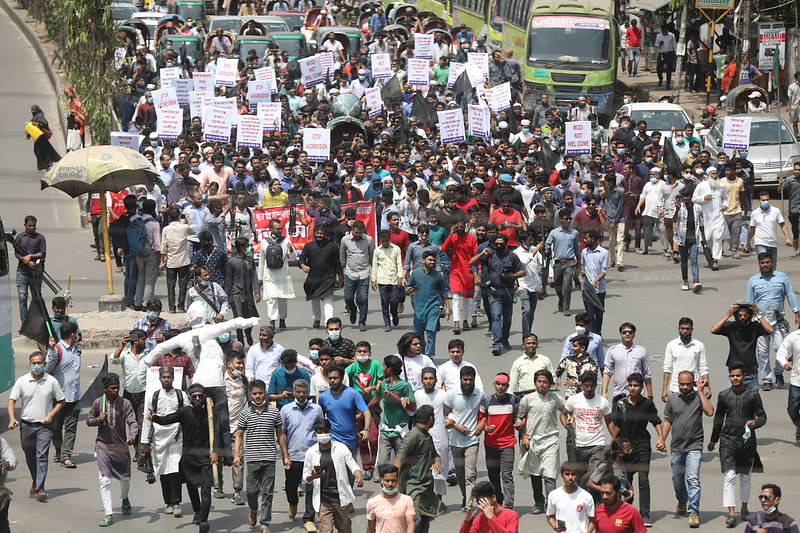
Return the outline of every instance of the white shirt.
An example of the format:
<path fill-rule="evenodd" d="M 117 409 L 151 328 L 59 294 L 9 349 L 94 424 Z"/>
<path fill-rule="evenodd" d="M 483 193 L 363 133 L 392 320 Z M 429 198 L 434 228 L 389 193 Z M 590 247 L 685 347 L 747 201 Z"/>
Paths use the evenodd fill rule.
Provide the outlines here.
<path fill-rule="evenodd" d="M 754 239 L 754 244 L 758 246 L 774 247 L 778 247 L 778 226 L 784 223 L 784 219 L 779 210 L 770 206 L 766 212 L 760 208 L 756 209 L 751 212 L 749 226 L 755 228 Z"/>
<path fill-rule="evenodd" d="M 331 441 L 331 459 L 335 469 L 340 506 L 344 507 L 353 502 L 354 498 L 354 493 L 348 478 L 348 470 L 353 472 L 361 470 L 346 445 L 335 441 Z M 319 465 L 321 456 L 318 442 L 307 450 L 304 461 L 302 477 L 304 481 L 312 473 L 313 467 Z M 316 512 L 320 511 L 320 478 L 313 480 L 313 505 Z"/>
<path fill-rule="evenodd" d="M 519 288 L 531 292 L 539 292 L 542 287 L 541 277 L 542 265 L 542 255 L 538 252 L 533 253 L 533 248 L 525 250 L 521 245 L 512 252 L 516 254 L 525 269 L 525 275 L 518 279 Z"/>
<path fill-rule="evenodd" d="M 605 446 L 606 442 L 603 429 L 604 417 L 611 413 L 611 407 L 609 401 L 604 397 L 598 394 L 587 400 L 582 392 L 572 396 L 566 401 L 565 408 L 567 412 L 573 414 L 575 421 L 575 446 L 580 447 Z"/>
<path fill-rule="evenodd" d="M 400 378 L 410 383 L 414 391 L 422 389 L 421 374 L 422 369 L 426 367 L 436 367 L 432 360 L 428 355 L 420 354 L 413 358 L 399 356 L 404 363 L 404 369 L 401 373 Z M 408 377 L 406 377 L 406 369 L 408 372 Z"/>
<path fill-rule="evenodd" d="M 475 388 L 484 391 L 483 384 L 476 368 L 473 364 L 466 361 L 462 358 L 461 364 L 457 365 L 451 360 L 446 361 L 437 368 L 437 381 L 440 386 L 443 385 L 448 391 L 453 390 L 460 390 L 460 370 L 464 367 L 470 367 L 475 368 L 476 372 L 475 381 Z"/>
<path fill-rule="evenodd" d="M 680 338 L 675 338 L 667 343 L 664 354 L 663 372 L 671 374 L 668 389 L 671 392 L 679 392 L 678 377 L 680 373 L 687 370 L 693 372 L 695 381 L 699 380 L 703 375 L 709 375 L 705 347 L 702 342 L 694 338 L 687 344 L 683 343 Z"/>
<path fill-rule="evenodd" d="M 56 403 L 65 399 L 64 393 L 56 379 L 51 375 L 46 373 L 38 380 L 34 379 L 29 371 L 15 381 L 9 399 L 15 400 L 17 406 L 20 410 L 20 419 L 27 422 L 41 422 L 50 412 Z"/>
<path fill-rule="evenodd" d="M 796 386 L 800 386 L 800 361 L 794 361 L 794 353 L 800 354 L 800 330 L 796 330 L 788 335 L 783 341 L 776 354 L 776 362 L 783 367 L 787 362 L 791 362 L 793 366 L 791 371 L 790 380 L 791 385 Z"/>
<path fill-rule="evenodd" d="M 563 521 L 566 528 L 565 533 L 585 533 L 587 529 L 589 519 L 594 518 L 594 502 L 592 496 L 585 490 L 578 486 L 576 491 L 570 494 L 561 487 L 548 494 L 547 501 L 547 505 L 546 516 L 554 516 L 557 521 Z"/>
<path fill-rule="evenodd" d="M 672 33 L 668 32 L 666 34 L 660 33 L 656 36 L 655 40 L 654 45 L 656 49 L 657 53 L 661 53 L 674 52 L 676 49 L 676 42 L 675 37 Z"/>
<path fill-rule="evenodd" d="M 268 350 L 263 350 L 260 343 L 252 345 L 247 353 L 245 369 L 245 374 L 249 380 L 260 379 L 269 384 L 272 374 L 280 365 L 280 356 L 284 350 L 283 346 L 274 341 Z"/>
<path fill-rule="evenodd" d="M 664 206 L 664 199 L 668 192 L 668 187 L 664 181 L 659 179 L 655 184 L 649 181 L 644 184 L 641 195 L 645 200 L 641 214 L 653 218 L 658 218 L 658 208 Z"/>

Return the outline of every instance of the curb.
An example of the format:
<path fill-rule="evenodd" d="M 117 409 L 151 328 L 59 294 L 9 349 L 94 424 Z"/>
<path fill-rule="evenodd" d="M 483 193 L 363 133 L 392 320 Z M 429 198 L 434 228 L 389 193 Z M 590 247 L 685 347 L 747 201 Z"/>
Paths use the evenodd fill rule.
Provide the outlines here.
<path fill-rule="evenodd" d="M 57 73 L 52 65 L 48 54 L 38 37 L 28 25 L 18 11 L 24 11 L 24 8 L 17 8 L 11 5 L 8 0 L 0 0 L 0 5 L 11 20 L 25 36 L 34 49 L 40 61 L 44 67 L 53 89 L 56 95 L 56 102 L 59 113 L 59 121 L 61 132 L 66 142 L 66 110 L 63 105 L 61 96 L 63 93 Z"/>

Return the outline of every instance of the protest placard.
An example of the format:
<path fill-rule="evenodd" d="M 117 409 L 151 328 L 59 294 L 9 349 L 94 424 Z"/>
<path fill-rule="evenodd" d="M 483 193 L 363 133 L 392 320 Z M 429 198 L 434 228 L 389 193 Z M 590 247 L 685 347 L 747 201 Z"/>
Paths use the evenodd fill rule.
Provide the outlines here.
<path fill-rule="evenodd" d="M 189 92 L 193 90 L 193 79 L 178 79 L 173 81 L 173 86 L 176 92 L 178 102 L 181 107 L 185 107 L 189 105 Z"/>
<path fill-rule="evenodd" d="M 323 162 L 330 159 L 330 130 L 323 128 L 303 128 L 303 150 L 307 152 L 309 161 Z"/>
<path fill-rule="evenodd" d="M 486 80 L 483 76 L 480 69 L 478 65 L 474 63 L 467 63 L 465 66 L 468 78 L 472 87 L 476 88 L 484 84 Z"/>
<path fill-rule="evenodd" d="M 382 108 L 381 88 L 377 87 L 370 87 L 365 90 L 366 105 L 369 111 L 369 117 L 373 118 L 381 114 Z"/>
<path fill-rule="evenodd" d="M 163 107 L 159 109 L 157 114 L 158 120 L 157 127 L 158 135 L 161 140 L 176 140 L 182 131 L 183 121 L 183 109 L 177 107 Z"/>
<path fill-rule="evenodd" d="M 224 58 L 220 57 L 216 61 L 215 85 L 220 86 L 228 86 L 232 87 L 235 86 L 236 82 L 238 63 L 238 58 Z"/>
<path fill-rule="evenodd" d="M 110 132 L 110 144 L 113 146 L 120 146 L 132 149 L 137 152 L 144 136 L 135 133 L 119 132 Z"/>
<path fill-rule="evenodd" d="M 451 62 L 449 68 L 448 76 L 446 84 L 447 84 L 447 88 L 452 88 L 455 84 L 459 77 L 466 67 L 466 63 Z"/>
<path fill-rule="evenodd" d="M 214 95 L 214 74 L 211 72 L 200 72 L 194 71 L 192 78 L 193 80 L 194 90 L 201 93 Z"/>
<path fill-rule="evenodd" d="M 729 116 L 724 118 L 723 137 L 723 148 L 744 151 L 748 150 L 750 142 L 751 117 L 739 117 Z"/>
<path fill-rule="evenodd" d="M 161 108 L 177 107 L 179 104 L 175 88 L 170 86 L 170 87 L 151 91 L 154 106 L 157 111 Z"/>
<path fill-rule="evenodd" d="M 433 60 L 433 48 L 434 38 L 433 34 L 424 34 L 414 33 L 414 58 Z"/>
<path fill-rule="evenodd" d="M 181 67 L 165 67 L 160 69 L 159 68 L 160 80 L 160 88 L 164 89 L 173 85 L 173 81 L 180 79 L 180 75 Z"/>
<path fill-rule="evenodd" d="M 234 114 L 229 109 L 222 107 L 216 107 L 213 105 L 205 106 L 203 123 L 204 127 L 204 136 L 206 140 L 210 141 L 229 142 L 233 118 Z"/>
<path fill-rule="evenodd" d="M 237 130 L 237 147 L 245 146 L 251 148 L 261 148 L 262 146 L 264 128 L 263 125 L 263 117 L 256 115 L 241 115 L 239 118 L 239 126 Z"/>
<path fill-rule="evenodd" d="M 261 102 L 257 104 L 257 115 L 262 117 L 264 131 L 281 131 L 281 108 L 279 102 Z"/>
<path fill-rule="evenodd" d="M 269 102 L 271 99 L 270 82 L 265 80 L 261 81 L 255 80 L 248 81 L 248 91 L 247 95 L 249 107 L 252 110 L 257 109 L 257 104 L 260 102 Z"/>
<path fill-rule="evenodd" d="M 440 135 L 442 144 L 458 143 L 466 140 L 463 116 L 461 108 L 452 110 L 440 111 L 437 112 L 439 121 Z"/>
<path fill-rule="evenodd" d="M 421 86 L 428 86 L 430 78 L 429 73 L 429 64 L 428 60 L 415 58 L 410 58 L 407 60 L 408 68 L 408 79 L 407 83 L 410 85 Z"/>
<path fill-rule="evenodd" d="M 591 153 L 591 134 L 592 130 L 590 121 L 574 121 L 565 123 L 565 138 L 566 154 L 573 155 L 587 154 Z"/>
<path fill-rule="evenodd" d="M 257 81 L 268 81 L 270 84 L 270 88 L 271 94 L 276 94 L 277 90 L 277 85 L 274 67 L 269 66 L 260 68 L 253 71 Z"/>
<path fill-rule="evenodd" d="M 300 59 L 298 61 L 301 71 L 302 82 L 306 88 L 322 83 L 325 77 L 325 73 L 321 64 L 321 59 L 319 55 L 309 57 Z"/>
<path fill-rule="evenodd" d="M 467 54 L 468 58 L 468 63 L 473 63 L 479 67 L 485 80 L 489 78 L 489 72 L 488 53 L 471 52 Z"/>
<path fill-rule="evenodd" d="M 391 61 L 390 54 L 386 53 L 382 53 L 380 54 L 371 54 L 370 58 L 371 60 L 372 74 L 375 79 L 389 79 L 391 76 Z"/>
<path fill-rule="evenodd" d="M 334 64 L 334 57 L 333 52 L 328 51 L 324 52 L 319 52 L 320 64 L 322 68 L 324 76 L 332 75 Z"/>
<path fill-rule="evenodd" d="M 189 91 L 189 103 L 190 113 L 191 117 L 199 117 L 203 118 L 203 93 L 196 91 Z"/>
<path fill-rule="evenodd" d="M 498 113 L 511 107 L 511 89 L 509 81 L 487 90 L 487 98 L 489 106 L 494 113 Z"/>
<path fill-rule="evenodd" d="M 478 105 L 468 104 L 468 111 L 469 133 L 472 136 L 476 136 L 486 138 L 490 138 L 490 108 L 484 105 Z"/>

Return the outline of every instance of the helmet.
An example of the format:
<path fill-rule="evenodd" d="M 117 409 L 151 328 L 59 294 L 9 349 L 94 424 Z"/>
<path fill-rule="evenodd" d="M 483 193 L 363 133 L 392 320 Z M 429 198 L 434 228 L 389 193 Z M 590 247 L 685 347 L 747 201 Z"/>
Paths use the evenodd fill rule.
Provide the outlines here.
<path fill-rule="evenodd" d="M 707 105 L 704 110 L 707 115 L 714 115 L 716 112 L 716 107 L 713 105 Z"/>

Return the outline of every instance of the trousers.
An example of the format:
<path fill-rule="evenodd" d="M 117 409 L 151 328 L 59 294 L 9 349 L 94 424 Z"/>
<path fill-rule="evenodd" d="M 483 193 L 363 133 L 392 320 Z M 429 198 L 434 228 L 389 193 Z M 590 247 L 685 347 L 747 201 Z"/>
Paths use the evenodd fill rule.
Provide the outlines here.
<path fill-rule="evenodd" d="M 597 295 L 604 307 L 598 307 L 590 300 L 583 295 L 582 298 L 585 310 L 588 315 L 590 320 L 590 331 L 602 336 L 602 329 L 604 313 L 606 292 L 598 292 Z"/>
<path fill-rule="evenodd" d="M 385 326 L 391 326 L 392 319 L 398 316 L 398 306 L 400 302 L 400 295 L 402 288 L 395 284 L 379 284 L 378 287 L 380 296 L 382 316 Z"/>
<path fill-rule="evenodd" d="M 608 232 L 609 236 L 608 246 L 609 256 L 609 266 L 617 264 L 623 265 L 623 257 L 625 246 L 625 221 L 621 221 L 616 223 L 609 223 L 609 228 Z"/>
<path fill-rule="evenodd" d="M 462 321 L 466 321 L 470 316 L 470 307 L 473 299 L 465 297 L 462 293 L 454 292 L 452 295 L 452 308 L 453 320 L 455 324 L 460 325 Z"/>
<path fill-rule="evenodd" d="M 350 511 L 352 504 L 342 506 L 325 502 L 320 502 L 319 514 L 317 512 L 317 523 L 318 533 L 333 533 L 334 529 L 339 533 L 352 533 L 352 527 Z"/>
<path fill-rule="evenodd" d="M 773 325 L 773 333 L 769 335 L 764 335 L 758 338 L 756 346 L 756 350 L 762 382 L 773 383 L 773 369 L 770 360 L 770 346 L 774 347 L 776 352 L 781 345 L 785 337 L 789 331 L 789 323 L 785 320 L 780 320 Z M 776 360 L 774 364 L 774 375 L 783 375 L 784 369 Z"/>
<path fill-rule="evenodd" d="M 334 311 L 333 296 L 332 292 L 321 299 L 315 299 L 311 300 L 312 312 L 313 321 L 320 321 L 324 323 L 330 318 L 333 317 Z"/>
<path fill-rule="evenodd" d="M 78 421 L 80 410 L 77 402 L 65 402 L 61 410 L 55 416 L 53 422 L 53 427 L 52 442 L 57 454 L 62 455 L 62 461 L 70 458 L 75 444 Z"/>
<path fill-rule="evenodd" d="M 207 522 L 211 505 L 211 487 L 196 487 L 187 484 L 187 491 L 189 495 L 193 511 L 197 515 L 200 522 Z"/>
<path fill-rule="evenodd" d="M 508 509 L 513 509 L 514 505 L 514 474 L 513 469 L 514 465 L 515 453 L 514 447 L 500 448 L 493 448 L 486 445 L 485 454 L 486 465 L 489 479 L 492 484 L 498 497 L 498 502 L 502 504 Z"/>
<path fill-rule="evenodd" d="M 285 320 L 288 315 L 288 299 L 284 298 L 266 298 L 267 312 L 268 319 L 272 321 L 281 319 Z"/>
<path fill-rule="evenodd" d="M 742 225 L 742 220 L 743 216 L 741 212 L 730 215 L 724 215 L 725 223 L 728 228 L 730 235 L 730 250 L 733 252 L 737 252 L 740 244 L 740 237 Z"/>
<path fill-rule="evenodd" d="M 111 489 L 111 477 L 99 474 L 99 481 L 100 493 L 105 515 L 109 516 L 113 514 L 113 509 Z M 120 480 L 121 500 L 127 500 L 130 487 L 130 480 Z"/>
<path fill-rule="evenodd" d="M 688 282 L 688 263 L 691 263 L 691 266 L 693 282 L 699 282 L 698 248 L 697 242 L 686 245 L 679 245 L 680 261 L 682 280 Z"/>
<path fill-rule="evenodd" d="M 455 467 L 457 482 L 463 498 L 465 499 L 471 495 L 472 489 L 476 484 L 477 472 L 477 462 L 479 445 L 475 444 L 467 447 L 450 446 L 453 457 L 453 463 Z"/>
<path fill-rule="evenodd" d="M 302 479 L 303 461 L 292 461 L 290 469 L 286 473 L 286 492 L 288 504 L 297 506 L 299 501 L 298 488 L 303 481 Z M 309 483 L 304 483 L 305 501 L 305 506 L 302 518 L 302 522 L 312 522 L 315 515 L 313 505 L 313 485 Z"/>
<path fill-rule="evenodd" d="M 271 520 L 274 488 L 275 482 L 275 461 L 257 461 L 255 462 L 248 462 L 246 466 L 247 488 L 247 499 L 250 511 L 259 511 L 259 495 L 261 499 L 261 505 L 259 514 L 259 522 L 262 527 L 268 526 Z"/>
<path fill-rule="evenodd" d="M 180 472 L 175 472 L 173 473 L 160 475 L 159 480 L 161 488 L 163 501 L 167 505 L 180 505 L 182 498 L 182 485 Z"/>
<path fill-rule="evenodd" d="M 800 387 L 790 384 L 789 387 L 787 411 L 791 420 L 800 432 Z"/>
<path fill-rule="evenodd" d="M 52 438 L 53 432 L 52 424 L 31 423 L 20 420 L 20 438 L 27 465 L 32 479 L 32 488 L 37 491 L 44 490 L 46 477 L 48 472 L 48 458 L 50 443 Z"/>
<path fill-rule="evenodd" d="M 532 292 L 521 288 L 518 292 L 518 296 L 521 303 L 521 326 L 523 338 L 531 332 L 538 300 L 538 292 Z"/>
<path fill-rule="evenodd" d="M 546 499 L 549 495 L 556 487 L 555 479 L 547 477 L 533 475 L 535 476 L 531 476 L 531 483 L 534 496 L 534 501 L 537 506 L 544 507 L 546 504 Z M 542 489 L 544 484 L 544 492 Z"/>
<path fill-rule="evenodd" d="M 744 504 L 748 503 L 751 484 L 751 478 L 750 474 L 741 473 L 737 474 L 735 470 L 731 469 L 724 472 L 723 489 L 723 507 L 735 507 L 737 502 L 736 499 L 736 479 L 739 478 L 739 501 Z"/>
<path fill-rule="evenodd" d="M 41 286 L 42 282 L 40 276 L 29 275 L 19 271 L 17 271 L 16 278 L 16 285 L 19 304 L 20 325 L 25 322 L 27 316 L 28 306 L 28 294 L 29 288 L 32 295 L 34 294 L 34 290 L 41 292 Z"/>
<path fill-rule="evenodd" d="M 668 88 L 671 86 L 671 80 L 674 69 L 676 55 L 674 51 L 659 53 L 657 59 L 657 73 L 659 82 L 659 86 L 662 82 L 663 76 L 666 75 L 666 84 Z"/>
<path fill-rule="evenodd" d="M 123 392 L 123 397 L 131 402 L 136 417 L 137 427 L 141 428 L 143 422 L 144 406 L 145 392 L 133 393 L 126 391 Z M 140 448 L 140 439 L 141 435 L 138 433 L 134 443 L 134 451 L 137 456 Z"/>
<path fill-rule="evenodd" d="M 136 260 L 138 268 L 138 276 L 134 299 L 134 305 L 138 306 L 142 306 L 143 302 L 149 299 L 153 296 L 159 272 L 159 254 L 153 250 L 148 257 L 137 256 Z"/>
<path fill-rule="evenodd" d="M 509 346 L 509 338 L 513 315 L 513 297 L 507 288 L 506 290 L 494 291 L 489 296 L 489 303 L 491 311 L 491 321 L 492 343 L 492 348 L 503 348 Z"/>
<path fill-rule="evenodd" d="M 355 279 L 345 276 L 344 283 L 344 298 L 346 307 L 348 311 L 357 308 L 358 312 L 358 324 L 365 324 L 368 311 L 368 293 L 370 282 L 369 278 L 361 279 Z"/>
<path fill-rule="evenodd" d="M 558 297 L 558 305 L 559 311 L 565 311 L 570 309 L 573 278 L 575 272 L 576 264 L 573 260 L 565 262 L 556 261 L 553 268 L 555 285 L 555 290 Z"/>
<path fill-rule="evenodd" d="M 178 286 L 178 302 L 183 309 L 186 296 L 190 273 L 190 265 L 185 266 L 176 268 L 167 268 L 167 285 L 168 307 L 172 313 L 176 309 L 175 290 L 176 283 Z"/>
<path fill-rule="evenodd" d="M 402 445 L 403 440 L 402 436 L 398 435 L 393 437 L 387 436 L 384 432 L 379 430 L 378 435 L 378 440 L 377 465 L 390 464 Z"/>
<path fill-rule="evenodd" d="M 699 514 L 699 505 L 701 493 L 700 474 L 700 468 L 702 460 L 702 449 L 679 452 L 673 451 L 670 458 L 672 473 L 672 479 L 675 496 L 678 502 L 688 502 L 688 512 L 691 514 Z"/>
<path fill-rule="evenodd" d="M 138 265 L 135 257 L 129 253 L 125 253 L 123 256 L 123 262 L 125 267 L 124 280 L 124 298 L 126 306 L 134 306 L 136 288 L 138 281 Z"/>

